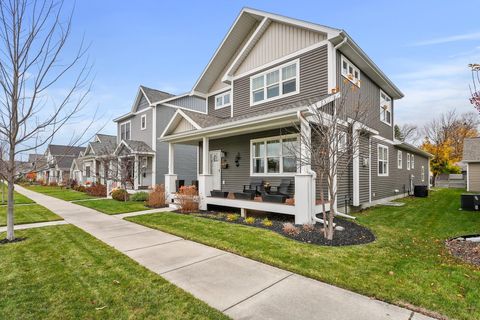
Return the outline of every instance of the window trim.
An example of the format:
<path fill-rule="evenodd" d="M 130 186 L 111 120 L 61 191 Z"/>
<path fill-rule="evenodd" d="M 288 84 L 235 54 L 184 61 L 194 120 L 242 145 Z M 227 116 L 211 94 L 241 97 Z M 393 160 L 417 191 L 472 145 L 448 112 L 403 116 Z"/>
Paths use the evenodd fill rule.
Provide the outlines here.
<path fill-rule="evenodd" d="M 129 121 L 131 120 L 120 123 L 120 141 L 125 140 L 131 140 L 131 121 Z M 128 124 L 130 128 L 129 132 L 129 136 L 128 139 L 123 139 L 122 136 L 122 126 L 126 125 Z"/>
<path fill-rule="evenodd" d="M 414 155 L 415 154 L 411 154 L 411 164 L 410 166 L 413 171 L 415 168 Z"/>
<path fill-rule="evenodd" d="M 91 176 L 91 167 L 90 165 L 86 165 L 85 168 L 85 176 L 86 178 L 90 178 Z"/>
<path fill-rule="evenodd" d="M 403 152 L 401 150 L 397 150 L 397 168 L 399 169 L 403 169 Z"/>
<path fill-rule="evenodd" d="M 347 58 L 343 55 L 341 55 L 340 70 L 341 75 L 346 79 L 356 86 L 360 88 L 361 84 L 361 74 L 360 69 Z M 346 62 L 347 64 L 347 69 L 348 71 L 348 66 L 350 66 L 354 69 L 353 70 L 358 72 L 358 77 L 355 82 L 355 79 L 352 74 L 352 79 L 350 79 L 349 75 L 348 77 L 349 73 L 344 73 L 343 70 L 343 63 Z"/>
<path fill-rule="evenodd" d="M 147 127 L 147 115 L 145 114 L 141 116 L 141 119 L 140 124 L 141 124 L 140 128 L 141 130 L 145 130 Z M 145 123 L 143 123 L 143 121 L 145 118 Z"/>
<path fill-rule="evenodd" d="M 407 170 L 409 171 L 411 168 L 411 157 L 410 153 L 407 153 Z"/>
<path fill-rule="evenodd" d="M 388 177 L 389 175 L 389 150 L 388 146 L 382 145 L 383 144 L 378 144 L 377 147 L 377 175 L 380 177 Z M 379 165 L 380 161 L 385 162 L 386 162 L 386 173 L 380 173 L 380 170 Z M 386 160 L 380 160 L 380 150 L 381 148 L 386 149 Z"/>
<path fill-rule="evenodd" d="M 393 111 L 392 113 L 393 107 L 393 101 L 391 97 L 382 90 L 380 90 L 379 96 L 380 100 L 380 104 L 379 108 L 380 112 L 380 120 L 381 122 L 390 126 L 392 126 L 393 120 L 393 115 L 392 117 Z M 382 94 L 389 98 L 390 100 L 390 110 L 389 108 L 390 116 L 390 122 L 385 121 L 387 120 L 382 120 L 382 112 L 384 111 L 381 104 L 382 98 Z"/>
<path fill-rule="evenodd" d="M 425 168 L 422 164 L 421 169 L 421 181 L 424 182 L 425 182 Z"/>
<path fill-rule="evenodd" d="M 250 106 L 254 106 L 265 103 L 273 101 L 300 93 L 300 87 L 299 89 L 300 79 L 300 69 L 299 58 L 292 60 L 259 73 L 254 74 L 250 76 L 250 85 L 249 89 L 250 99 Z M 271 98 L 267 98 L 266 95 L 267 88 L 266 81 L 266 74 L 279 70 L 279 83 L 278 81 L 279 88 L 279 95 Z M 261 76 L 263 76 L 263 81 L 264 99 L 260 101 L 254 102 L 253 95 L 253 80 Z M 282 80 L 282 70 L 283 68 L 295 64 L 296 66 L 296 76 L 286 80 Z M 296 86 L 296 90 L 287 94 L 283 94 L 283 88 L 282 83 L 291 79 L 295 78 Z M 254 90 L 256 91 L 260 89 Z"/>
<path fill-rule="evenodd" d="M 231 90 L 230 90 L 223 92 L 214 96 L 214 109 L 217 110 L 231 106 L 232 98 Z M 228 104 L 225 104 L 224 101 L 226 95 L 228 95 L 230 96 L 230 100 Z M 220 97 L 222 98 L 222 103 L 221 105 L 217 105 L 217 98 Z"/>
<path fill-rule="evenodd" d="M 287 139 L 293 138 L 297 138 L 297 144 L 299 141 L 299 134 L 294 133 L 294 134 L 283 135 L 260 138 L 250 140 L 250 153 L 249 157 L 250 161 L 250 176 L 257 176 L 264 177 L 268 176 L 283 177 L 290 177 L 294 176 L 299 172 L 297 167 L 297 172 L 283 172 L 283 141 Z M 267 141 L 278 140 L 280 141 L 280 156 L 279 154 L 280 162 L 280 173 L 269 173 L 267 163 Z M 253 173 L 253 158 L 254 160 L 253 151 L 253 143 L 263 142 L 265 145 L 265 153 L 263 157 L 264 163 L 264 173 Z"/>

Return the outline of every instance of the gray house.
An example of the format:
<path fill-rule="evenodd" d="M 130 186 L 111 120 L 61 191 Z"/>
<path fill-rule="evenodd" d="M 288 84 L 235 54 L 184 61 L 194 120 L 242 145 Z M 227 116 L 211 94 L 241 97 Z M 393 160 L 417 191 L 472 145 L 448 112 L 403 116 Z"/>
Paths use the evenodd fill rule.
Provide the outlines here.
<path fill-rule="evenodd" d="M 206 99 L 207 113 L 178 108 L 164 130 L 158 129 L 155 135 L 164 143 L 168 143 L 169 154 L 165 154 L 169 167 L 165 182 L 168 192 L 174 192 L 175 180 L 183 174 L 178 164 L 184 158 L 175 151 L 181 146 L 196 146 L 200 149 L 198 165 L 200 208 L 205 209 L 210 205 L 230 206 L 244 210 L 259 210 L 294 215 L 296 223 L 312 223 L 314 215 L 322 211 L 318 185 L 326 182 L 316 180 L 316 174 L 306 165 L 296 165 L 295 155 L 286 151 L 285 145 L 298 143 L 303 151 L 297 127 L 308 134 L 313 120 L 307 113 L 311 101 L 323 106 L 335 103 L 344 93 L 340 88 L 346 81 L 355 86 L 365 99 L 373 119 L 367 123 L 351 129 L 351 134 L 360 136 L 357 150 L 347 174 L 339 178 L 335 186 L 339 191 L 336 206 L 341 206 L 345 199 L 348 207 L 359 208 L 405 196 L 417 184 L 428 185 L 429 161 L 430 154 L 394 138 L 394 101 L 403 97 L 402 93 L 345 31 L 248 8 L 242 10 L 188 96 L 192 100 Z M 294 201 L 279 203 L 247 200 L 237 197 L 253 180 L 273 185 L 288 184 Z M 212 197 L 211 190 L 230 192 L 228 198 Z M 309 156 L 302 153 L 300 157 Z"/>
<path fill-rule="evenodd" d="M 80 154 L 85 151 L 84 147 L 71 146 L 65 145 L 59 145 L 49 144 L 45 152 L 45 163 L 44 167 L 38 169 L 37 175 L 37 179 L 49 184 L 54 182 L 57 183 L 66 183 L 70 177 L 70 169 L 74 160 L 79 157 Z"/>
<path fill-rule="evenodd" d="M 168 144 L 158 140 L 159 135 L 171 121 L 177 110 L 187 110 L 195 114 L 205 114 L 205 99 L 184 95 L 176 96 L 162 91 L 140 86 L 134 103 L 130 112 L 113 120 L 117 123 L 117 146 L 114 152 L 116 156 L 124 161 L 128 161 L 133 164 L 129 170 L 134 190 L 144 189 L 156 184 L 165 184 L 165 176 L 168 172 Z M 177 145 L 172 151 L 176 157 L 177 161 L 175 165 L 178 173 L 178 180 L 183 180 L 186 185 L 197 179 L 197 145 Z"/>
<path fill-rule="evenodd" d="M 469 138 L 464 140 L 463 158 L 462 162 L 466 163 L 467 181 L 467 191 L 480 192 L 480 137 L 475 138 Z"/>

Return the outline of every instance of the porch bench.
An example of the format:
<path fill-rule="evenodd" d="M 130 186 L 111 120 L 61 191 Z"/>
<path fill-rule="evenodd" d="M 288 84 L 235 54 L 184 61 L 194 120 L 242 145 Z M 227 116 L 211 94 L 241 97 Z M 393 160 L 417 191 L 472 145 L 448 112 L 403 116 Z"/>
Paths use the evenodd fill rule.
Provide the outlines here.
<path fill-rule="evenodd" d="M 230 192 L 226 192 L 219 190 L 212 190 L 211 192 L 210 190 L 211 197 L 227 198 L 229 193 Z"/>
<path fill-rule="evenodd" d="M 285 203 L 285 202 L 288 197 L 288 196 L 281 194 L 271 194 L 265 193 L 263 194 L 262 195 L 262 201 L 265 202 L 281 203 Z"/>
<path fill-rule="evenodd" d="M 244 200 L 254 200 L 255 194 L 256 193 L 248 192 L 235 192 L 234 195 L 235 199 Z"/>

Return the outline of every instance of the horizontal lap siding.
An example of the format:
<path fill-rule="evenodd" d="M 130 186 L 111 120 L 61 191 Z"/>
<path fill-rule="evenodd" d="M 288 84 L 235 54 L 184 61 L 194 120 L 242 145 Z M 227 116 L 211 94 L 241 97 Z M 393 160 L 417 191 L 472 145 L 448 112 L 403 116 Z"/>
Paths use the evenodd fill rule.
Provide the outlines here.
<path fill-rule="evenodd" d="M 216 117 L 223 118 L 229 118 L 231 115 L 231 106 L 225 107 L 219 109 L 215 109 L 215 95 L 208 97 L 208 114 Z"/>
<path fill-rule="evenodd" d="M 369 164 L 370 166 L 369 159 L 369 137 L 365 135 L 361 135 L 359 141 L 359 174 L 360 178 L 359 183 L 359 189 L 360 203 L 367 203 L 369 200 Z"/>
<path fill-rule="evenodd" d="M 327 45 L 321 47 L 305 53 L 297 57 L 290 59 L 289 61 L 300 58 L 300 92 L 294 95 L 253 106 L 250 106 L 250 75 L 246 76 L 234 81 L 233 89 L 233 108 L 234 116 L 242 115 L 262 110 L 267 110 L 276 107 L 291 104 L 308 99 L 320 98 L 328 93 L 328 86 Z M 258 72 L 259 73 L 274 67 L 270 67 Z M 278 65 L 288 62 L 285 61 Z"/>
<path fill-rule="evenodd" d="M 480 163 L 470 163 L 468 164 L 469 184 L 469 191 L 473 191 L 477 192 L 480 191 Z"/>

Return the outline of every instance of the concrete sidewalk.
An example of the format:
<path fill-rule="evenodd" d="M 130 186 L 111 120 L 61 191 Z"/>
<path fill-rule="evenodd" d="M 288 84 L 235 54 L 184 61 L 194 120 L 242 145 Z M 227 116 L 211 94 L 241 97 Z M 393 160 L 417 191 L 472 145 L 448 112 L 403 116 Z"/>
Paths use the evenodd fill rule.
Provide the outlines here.
<path fill-rule="evenodd" d="M 235 319 L 276 319 L 381 320 L 389 319 L 410 320 L 433 319 L 414 312 L 314 280 L 236 255 L 116 218 L 79 205 L 47 196 L 16 186 L 16 190 L 64 218 L 67 222 L 77 226 L 101 240 L 205 302 Z"/>

